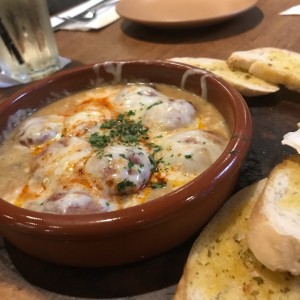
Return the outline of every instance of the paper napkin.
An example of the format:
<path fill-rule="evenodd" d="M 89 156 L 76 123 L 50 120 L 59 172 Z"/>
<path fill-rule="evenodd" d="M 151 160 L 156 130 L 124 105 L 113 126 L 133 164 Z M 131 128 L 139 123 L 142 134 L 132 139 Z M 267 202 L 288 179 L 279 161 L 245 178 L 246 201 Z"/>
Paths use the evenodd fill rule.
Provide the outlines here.
<path fill-rule="evenodd" d="M 104 27 L 119 19 L 121 17 L 117 13 L 115 8 L 115 4 L 103 7 L 97 10 L 97 14 L 95 18 L 90 21 L 81 22 L 77 21 L 67 22 L 63 25 L 65 19 L 76 16 L 81 13 L 94 6 L 104 1 L 105 0 L 90 0 L 61 13 L 51 17 L 51 24 L 54 29 L 58 27 L 62 30 L 74 30 L 87 31 L 91 29 L 99 29 Z"/>
<path fill-rule="evenodd" d="M 286 10 L 279 13 L 279 15 L 300 15 L 300 5 L 295 5 L 297 6 L 294 6 Z"/>

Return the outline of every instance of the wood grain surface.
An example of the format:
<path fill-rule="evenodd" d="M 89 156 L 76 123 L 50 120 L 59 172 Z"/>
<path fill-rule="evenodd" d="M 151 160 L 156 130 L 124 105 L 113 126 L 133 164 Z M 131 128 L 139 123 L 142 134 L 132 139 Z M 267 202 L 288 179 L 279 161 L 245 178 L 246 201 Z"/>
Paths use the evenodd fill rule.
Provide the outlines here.
<path fill-rule="evenodd" d="M 73 60 L 68 68 L 82 64 L 88 64 L 111 60 L 136 59 L 164 59 L 183 56 L 204 57 L 226 59 L 233 51 L 244 50 L 260 47 L 278 47 L 300 52 L 300 39 L 299 30 L 300 16 L 279 16 L 280 12 L 294 5 L 300 4 L 298 0 L 259 0 L 254 8 L 226 22 L 207 27 L 188 29 L 160 29 L 141 26 L 122 19 L 98 31 L 81 32 L 73 31 L 57 31 L 55 35 L 60 54 Z M 82 269 L 59 266 L 40 261 L 21 252 L 8 242 L 4 245 L 0 238 L 0 299 L 7 299 L 92 299 L 122 298 L 139 300 L 162 299 L 171 299 L 179 279 L 193 239 L 181 246 L 160 256 L 141 263 L 113 268 Z M 282 88 L 279 92 L 266 96 L 245 99 L 252 113 L 254 132 L 252 144 L 242 169 L 236 189 L 236 191 L 268 175 L 269 171 L 287 155 L 294 152 L 289 147 L 281 145 L 282 136 L 287 132 L 296 130 L 296 123 L 300 121 L 300 95 Z M 0 102 L 22 87 L 19 86 L 0 90 Z"/>

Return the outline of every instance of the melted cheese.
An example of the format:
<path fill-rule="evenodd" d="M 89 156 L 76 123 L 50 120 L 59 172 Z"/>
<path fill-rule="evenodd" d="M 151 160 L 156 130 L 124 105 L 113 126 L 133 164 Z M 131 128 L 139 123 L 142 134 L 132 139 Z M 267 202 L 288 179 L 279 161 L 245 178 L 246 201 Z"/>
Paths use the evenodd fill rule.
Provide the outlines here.
<path fill-rule="evenodd" d="M 146 127 L 151 128 L 158 128 L 162 131 L 167 131 L 184 128 L 191 125 L 196 126 L 196 111 L 193 105 L 186 101 L 181 99 L 176 99 L 176 101 L 168 99 L 164 100 L 161 100 L 148 107 L 146 112 L 143 118 L 143 123 Z"/>
<path fill-rule="evenodd" d="M 35 146 L 43 144 L 49 141 L 58 139 L 62 136 L 64 117 L 53 115 L 45 116 L 33 118 L 23 123 L 19 131 L 19 139 L 20 143 L 26 146 Z"/>
<path fill-rule="evenodd" d="M 163 149 L 160 154 L 166 163 L 173 172 L 183 172 L 187 174 L 195 175 L 207 169 L 220 155 L 223 151 L 226 144 L 220 137 L 209 132 L 201 130 L 187 130 L 167 137 L 162 144 Z"/>
<path fill-rule="evenodd" d="M 15 129 L 0 150 L 0 196 L 12 203 L 25 208 L 53 213 L 70 214 L 117 210 L 146 202 L 165 194 L 187 183 L 210 166 L 222 152 L 228 141 L 228 131 L 224 121 L 216 109 L 201 98 L 173 87 L 135 84 L 126 85 L 105 86 L 67 97 L 49 105 L 35 113 Z"/>
<path fill-rule="evenodd" d="M 131 85 L 121 90 L 118 94 L 112 101 L 116 106 L 119 112 L 125 112 L 130 110 L 135 111 L 135 118 L 136 120 L 140 119 L 151 106 L 164 100 L 168 98 L 167 97 L 151 87 L 142 85 L 140 86 Z"/>
<path fill-rule="evenodd" d="M 117 145 L 106 147 L 104 154 L 103 152 L 100 157 L 96 155 L 91 156 L 87 161 L 85 168 L 85 173 L 89 176 L 90 180 L 94 187 L 103 190 L 112 195 L 125 194 L 129 194 L 137 191 L 147 184 L 150 178 L 153 166 L 149 158 L 149 154 L 141 147 Z"/>

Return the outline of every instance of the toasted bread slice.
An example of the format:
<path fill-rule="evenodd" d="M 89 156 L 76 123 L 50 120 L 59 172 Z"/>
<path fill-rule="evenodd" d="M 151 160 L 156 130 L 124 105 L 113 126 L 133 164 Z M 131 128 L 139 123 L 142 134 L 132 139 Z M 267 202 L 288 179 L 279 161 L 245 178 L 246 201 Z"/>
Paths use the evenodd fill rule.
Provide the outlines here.
<path fill-rule="evenodd" d="M 278 86 L 267 82 L 256 77 L 246 72 L 238 70 L 230 69 L 227 64 L 224 60 L 208 58 L 202 58 L 180 57 L 176 57 L 169 60 L 173 61 L 188 64 L 196 67 L 204 69 L 213 73 L 221 77 L 236 88 L 242 95 L 251 97 L 252 96 L 256 96 L 263 95 L 275 92 L 279 90 Z"/>
<path fill-rule="evenodd" d="M 270 269 L 274 271 L 287 271 L 295 275 L 300 275 L 300 180 L 300 155 L 285 160 L 274 168 L 269 177 L 266 185 L 254 209 L 249 222 L 248 241 L 248 245 L 258 260 Z"/>
<path fill-rule="evenodd" d="M 213 300 L 217 299 L 221 300 L 260 299 L 287 299 L 294 300 L 299 299 L 300 291 L 300 278 L 296 277 L 284 272 L 274 272 L 267 268 L 258 261 L 250 250 L 247 243 L 246 235 L 249 226 L 248 221 L 254 206 L 263 190 L 266 183 L 266 178 L 254 184 L 245 188 L 228 200 L 202 232 L 194 244 L 191 250 L 185 266 L 184 271 L 176 290 L 174 300 Z"/>
<path fill-rule="evenodd" d="M 246 71 L 263 80 L 266 80 L 275 84 L 281 84 L 287 87 L 288 89 L 300 92 L 300 53 L 295 52 L 283 49 L 268 47 L 263 48 L 259 48 L 246 51 L 238 51 L 231 54 L 227 61 L 228 65 L 232 68 L 237 68 Z"/>

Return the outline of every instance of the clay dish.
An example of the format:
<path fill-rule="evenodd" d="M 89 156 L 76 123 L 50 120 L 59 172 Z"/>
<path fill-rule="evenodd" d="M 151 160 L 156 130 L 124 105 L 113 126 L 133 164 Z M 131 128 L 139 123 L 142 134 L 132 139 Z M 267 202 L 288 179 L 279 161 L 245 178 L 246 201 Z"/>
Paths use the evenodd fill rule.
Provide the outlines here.
<path fill-rule="evenodd" d="M 3 139 L 11 116 L 19 110 L 37 109 L 70 93 L 74 93 L 105 83 L 144 81 L 171 84 L 202 96 L 215 105 L 224 117 L 231 131 L 231 138 L 225 150 L 215 163 L 192 181 L 171 193 L 144 204 L 112 212 L 82 215 L 60 215 L 30 211 L 13 205 L 1 199 L 0 232 L 3 237 L 22 251 L 40 259 L 65 265 L 94 267 L 126 264 L 155 256 L 178 246 L 199 231 L 229 197 L 235 185 L 240 168 L 250 143 L 252 132 L 251 117 L 248 108 L 240 94 L 226 82 L 208 72 L 178 63 L 161 61 L 117 61 L 79 67 L 58 73 L 50 77 L 27 86 L 0 104 L 0 138 Z"/>

